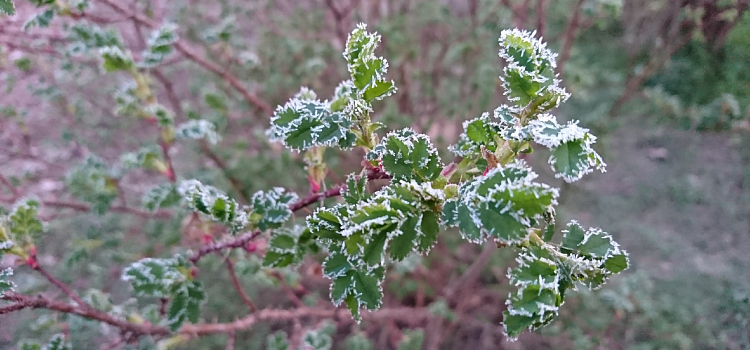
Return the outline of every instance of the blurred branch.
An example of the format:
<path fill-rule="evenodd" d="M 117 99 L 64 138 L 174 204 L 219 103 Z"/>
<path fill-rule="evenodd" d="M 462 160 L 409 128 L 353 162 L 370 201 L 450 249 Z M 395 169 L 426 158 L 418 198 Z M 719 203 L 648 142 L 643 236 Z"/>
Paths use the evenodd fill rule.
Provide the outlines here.
<path fill-rule="evenodd" d="M 240 282 L 237 276 L 235 271 L 234 264 L 228 256 L 225 261 L 230 278 L 234 287 L 242 299 L 245 304 L 247 305 L 251 312 L 256 312 L 257 308 L 245 291 Z"/>
<path fill-rule="evenodd" d="M 562 47 L 557 66 L 558 73 L 564 72 L 564 68 L 566 63 L 570 57 L 571 52 L 580 24 L 581 10 L 585 0 L 578 0 L 575 5 L 573 10 L 573 14 L 569 21 L 564 34 Z"/>
<path fill-rule="evenodd" d="M 285 293 L 290 300 L 298 307 L 303 307 L 304 303 L 294 292 L 288 284 L 286 280 L 283 275 L 282 275 L 277 271 L 271 271 L 270 274 L 274 277 L 279 280 Z"/>
<path fill-rule="evenodd" d="M 266 102 L 248 90 L 237 77 L 199 54 L 183 40 L 179 40 L 174 43 L 174 48 L 199 65 L 219 76 L 240 93 L 247 102 L 261 110 L 265 114 L 269 116 L 273 114 L 273 108 Z M 117 12 L 152 29 L 157 28 L 158 24 L 147 18 L 137 13 L 133 13 L 120 3 L 114 0 L 101 0 Z"/>
<path fill-rule="evenodd" d="M 61 290 L 78 304 L 82 308 L 92 309 L 92 307 L 84 301 L 73 291 L 64 283 L 53 276 L 36 261 L 35 251 L 31 258 L 33 263 L 31 266 L 33 269 L 41 274 L 51 283 L 57 287 Z"/>

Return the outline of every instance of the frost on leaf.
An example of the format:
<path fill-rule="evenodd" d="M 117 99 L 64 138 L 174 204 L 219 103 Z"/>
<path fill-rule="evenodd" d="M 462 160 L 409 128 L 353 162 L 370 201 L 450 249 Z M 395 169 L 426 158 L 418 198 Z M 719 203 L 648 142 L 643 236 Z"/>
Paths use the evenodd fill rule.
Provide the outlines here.
<path fill-rule="evenodd" d="M 199 282 L 194 281 L 191 272 L 191 266 L 185 258 L 178 255 L 172 258 L 146 258 L 132 264 L 124 270 L 122 277 L 124 281 L 129 282 L 138 296 L 165 298 L 170 298 L 170 304 L 167 314 L 168 318 L 167 322 L 171 330 L 176 331 L 187 319 L 194 324 L 198 321 L 201 303 L 205 300 L 205 295 Z"/>
<path fill-rule="evenodd" d="M 102 67 L 107 72 L 112 72 L 125 70 L 126 71 L 133 69 L 135 65 L 133 58 L 129 51 L 123 51 L 120 47 L 114 46 L 109 46 L 107 47 L 103 47 L 99 49 L 99 54 L 102 59 Z"/>
<path fill-rule="evenodd" d="M 346 185 L 341 191 L 340 193 L 343 199 L 349 204 L 356 204 L 367 199 L 370 195 L 367 191 L 367 176 L 357 176 L 353 173 L 347 176 Z"/>
<path fill-rule="evenodd" d="M 15 13 L 15 6 L 13 0 L 0 0 L 0 14 L 4 14 L 9 16 L 13 16 Z"/>
<path fill-rule="evenodd" d="M 147 106 L 144 108 L 144 112 L 149 115 L 154 117 L 158 121 L 159 126 L 164 127 L 169 127 L 173 126 L 174 122 L 174 118 L 173 113 L 164 106 L 160 104 L 156 103 Z"/>
<path fill-rule="evenodd" d="M 589 130 L 578 126 L 578 121 L 571 121 L 564 125 L 559 125 L 554 117 L 548 114 L 544 114 L 537 119 L 529 122 L 529 126 L 534 142 L 548 148 L 552 151 L 549 162 L 555 172 L 556 178 L 562 178 L 567 182 L 575 182 L 587 174 L 592 172 L 595 168 L 603 172 L 606 170 L 606 165 L 599 154 L 592 148 L 596 141 L 596 137 L 588 132 Z"/>
<path fill-rule="evenodd" d="M 311 232 L 322 243 L 328 246 L 329 255 L 324 262 L 323 274 L 332 280 L 331 297 L 333 304 L 346 303 L 354 318 L 359 319 L 359 308 L 371 310 L 379 308 L 382 303 L 382 290 L 381 285 L 384 275 L 384 267 L 389 258 L 396 261 L 404 259 L 412 251 L 427 253 L 436 241 L 439 229 L 438 214 L 434 211 L 444 200 L 442 191 L 433 189 L 430 182 L 405 181 L 401 180 L 371 195 L 352 203 L 341 204 L 335 207 L 318 209 L 306 220 Z M 350 177 L 351 186 L 356 187 L 354 177 Z"/>
<path fill-rule="evenodd" d="M 253 216 L 259 215 L 260 217 L 257 222 L 258 229 L 263 230 L 281 227 L 282 224 L 288 220 L 292 213 L 289 206 L 298 200 L 298 196 L 292 192 L 288 192 L 283 188 L 277 187 L 267 191 L 259 191 L 254 194 L 251 199 L 251 203 L 253 212 Z"/>
<path fill-rule="evenodd" d="M 115 175 L 101 159 L 95 156 L 90 156 L 85 159 L 83 163 L 72 169 L 67 175 L 66 180 L 68 188 L 72 195 L 81 199 L 91 204 L 91 211 L 99 215 L 103 215 L 109 208 L 111 204 L 118 195 L 117 183 L 118 179 Z"/>
<path fill-rule="evenodd" d="M 291 150 L 300 151 L 319 146 L 338 146 L 345 149 L 353 146 L 356 139 L 355 135 L 350 130 L 352 123 L 343 113 L 331 111 L 329 103 L 316 100 L 306 100 L 294 98 L 283 106 L 279 106 L 271 120 L 271 127 L 267 132 L 271 140 L 278 141 Z"/>
<path fill-rule="evenodd" d="M 26 22 L 23 24 L 22 28 L 26 31 L 35 27 L 48 27 L 53 19 L 54 19 L 55 11 L 51 9 L 47 9 L 43 11 L 35 14 L 28 18 Z"/>
<path fill-rule="evenodd" d="M 528 237 L 528 229 L 538 224 L 547 210 L 556 203 L 559 190 L 533 181 L 537 176 L 523 161 L 517 161 L 502 168 L 494 168 L 485 175 L 464 183 L 460 186 L 458 199 L 449 200 L 443 208 L 444 225 L 458 227 L 463 237 L 471 242 L 481 242 L 489 238 L 509 244 L 517 244 Z"/>
<path fill-rule="evenodd" d="M 69 34 L 70 46 L 67 51 L 74 55 L 77 55 L 85 53 L 92 49 L 96 49 L 106 47 L 122 47 L 122 41 L 116 31 L 109 29 L 103 29 L 97 25 L 84 22 L 77 22 L 70 27 Z"/>
<path fill-rule="evenodd" d="M 315 329 L 309 330 L 303 334 L 301 342 L 300 350 L 330 350 L 333 346 L 333 342 L 332 335 L 336 329 L 335 325 L 329 321 L 324 321 L 320 326 Z"/>
<path fill-rule="evenodd" d="M 277 331 L 267 337 L 266 345 L 266 349 L 271 350 L 289 350 L 289 342 L 287 334 L 283 331 Z"/>
<path fill-rule="evenodd" d="M 549 323 L 557 316 L 558 308 L 562 305 L 567 291 L 576 289 L 576 283 L 582 283 L 590 288 L 598 288 L 612 275 L 624 271 L 628 266 L 628 256 L 610 236 L 599 229 L 593 228 L 586 231 L 573 220 L 563 232 L 564 236 L 560 247 L 546 243 L 539 246 L 524 246 L 517 260 L 518 266 L 509 270 L 508 277 L 512 285 L 518 288 L 517 293 L 511 294 L 507 302 L 508 308 L 504 313 L 504 323 L 506 334 L 514 339 L 527 328 L 532 330 Z"/>
<path fill-rule="evenodd" d="M 144 194 L 142 199 L 143 207 L 153 213 L 162 208 L 170 207 L 178 204 L 181 199 L 181 197 L 174 185 L 170 183 L 165 183 L 167 184 L 158 185 L 150 189 Z"/>
<path fill-rule="evenodd" d="M 381 143 L 382 147 L 377 148 L 381 153 L 382 164 L 385 170 L 392 176 L 394 180 L 414 180 L 419 182 L 423 182 L 435 180 L 440 174 L 442 167 L 442 163 L 437 151 L 432 144 L 428 136 L 423 134 L 418 134 L 409 129 L 405 129 L 393 132 L 385 136 Z"/>
<path fill-rule="evenodd" d="M 178 188 L 178 192 L 182 197 L 187 205 L 190 209 L 201 213 L 209 217 L 213 220 L 229 227 L 232 233 L 236 233 L 244 228 L 248 223 L 247 213 L 239 207 L 238 203 L 214 187 L 203 184 L 197 180 L 186 180 L 181 183 Z"/>
<path fill-rule="evenodd" d="M 127 170 L 142 168 L 163 172 L 167 171 L 168 166 L 162 159 L 162 153 L 154 146 L 145 146 L 140 148 L 137 152 L 131 152 L 121 155 L 120 160 L 120 165 L 122 169 Z"/>
<path fill-rule="evenodd" d="M 563 301 L 566 285 L 561 283 L 561 279 L 556 257 L 549 250 L 542 247 L 524 247 L 517 259 L 519 265 L 515 268 L 509 270 L 508 277 L 512 285 L 518 288 L 517 292 L 510 294 L 506 302 L 507 310 L 503 312 L 503 323 L 506 335 L 513 340 L 527 329 L 532 330 L 547 324 L 557 316 L 559 307 Z"/>
<path fill-rule="evenodd" d="M 13 275 L 13 271 L 10 267 L 0 271 L 0 297 L 5 293 L 10 291 L 14 291 L 16 285 L 8 279 Z"/>
<path fill-rule="evenodd" d="M 175 137 L 179 139 L 192 139 L 197 140 L 204 139 L 210 144 L 214 145 L 221 141 L 221 136 L 216 132 L 216 128 L 214 124 L 206 120 L 191 120 L 177 126 L 175 130 Z"/>
<path fill-rule="evenodd" d="M 583 282 L 590 288 L 596 288 L 602 285 L 611 275 L 619 273 L 627 269 L 629 265 L 628 253 L 620 249 L 618 243 L 608 234 L 597 228 L 590 228 L 586 231 L 575 221 L 571 221 L 563 231 L 562 252 L 570 256 L 568 262 L 572 280 Z"/>
<path fill-rule="evenodd" d="M 380 40 L 380 35 L 376 33 L 368 33 L 365 24 L 359 24 L 355 30 L 351 32 L 348 38 L 345 50 L 343 54 L 347 62 L 349 72 L 352 78 L 352 82 L 354 86 L 356 98 L 363 100 L 368 104 L 375 100 L 380 100 L 395 93 L 396 89 L 394 82 L 385 78 L 388 68 L 388 63 L 386 59 L 382 57 L 377 57 L 374 53 Z"/>
<path fill-rule="evenodd" d="M 64 336 L 61 334 L 57 334 L 52 337 L 48 343 L 41 348 L 41 350 L 73 350 L 70 346 L 65 340 Z"/>
<path fill-rule="evenodd" d="M 532 102 L 543 110 L 549 110 L 558 106 L 570 96 L 563 88 L 559 87 L 559 82 L 554 71 L 556 54 L 552 53 L 541 40 L 535 37 L 536 33 L 515 29 L 502 31 L 499 39 L 500 47 L 499 56 L 507 62 L 501 78 L 505 92 L 509 99 L 519 106 L 525 106 Z"/>
<path fill-rule="evenodd" d="M 139 63 L 139 67 L 150 68 L 158 66 L 167 57 L 173 52 L 173 45 L 178 39 L 177 32 L 176 34 L 177 26 L 172 23 L 167 23 L 152 32 L 147 43 L 147 47 L 142 54 L 142 59 Z"/>

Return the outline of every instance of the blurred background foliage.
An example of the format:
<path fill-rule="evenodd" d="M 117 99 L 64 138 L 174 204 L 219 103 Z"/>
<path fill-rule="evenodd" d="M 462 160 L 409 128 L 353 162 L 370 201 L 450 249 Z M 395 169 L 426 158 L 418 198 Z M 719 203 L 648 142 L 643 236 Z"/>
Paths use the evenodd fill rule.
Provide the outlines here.
<path fill-rule="evenodd" d="M 390 60 L 390 75 L 400 90 L 381 104 L 375 118 L 393 129 L 410 126 L 433 137 L 442 149 L 457 138 L 461 123 L 503 103 L 497 37 L 502 28 L 519 27 L 537 31 L 559 55 L 559 74 L 573 98 L 556 114 L 563 119 L 579 119 L 601 138 L 597 147 L 610 166 L 607 172 L 572 185 L 563 184 L 547 172 L 540 175 L 562 187 L 561 223 L 575 216 L 585 225 L 605 227 L 630 252 L 633 268 L 600 291 L 574 293 L 553 325 L 509 343 L 502 339 L 498 326 L 508 289 L 505 272 L 514 262 L 499 249 L 479 278 L 481 283 L 457 305 L 445 305 L 433 287 L 459 275 L 478 257 L 481 247 L 460 244 L 456 233 L 443 234 L 439 245 L 428 258 L 407 260 L 387 282 L 386 305 L 429 305 L 448 318 L 457 311 L 483 322 L 445 327 L 441 347 L 431 347 L 438 335 L 429 326 L 423 333 L 425 349 L 750 349 L 750 152 L 750 20 L 747 1 L 653 0 L 246 0 L 190 1 L 134 0 L 126 4 L 158 22 L 178 23 L 180 36 L 205 57 L 225 69 L 272 106 L 285 102 L 304 84 L 326 97 L 346 75 L 341 53 L 348 31 L 361 21 L 383 35 L 381 54 Z M 186 227 L 187 216 L 159 219 L 110 212 L 102 216 L 71 210 L 74 190 L 65 181 L 66 173 L 92 153 L 111 165 L 124 153 L 155 144 L 158 136 L 146 122 L 114 113 L 114 95 L 126 80 L 124 75 L 102 75 L 93 57 L 71 53 L 67 42 L 69 19 L 55 20 L 49 27 L 23 32 L 20 25 L 38 9 L 19 3 L 18 16 L 0 20 L 0 174 L 9 182 L 0 187 L 0 197 L 8 210 L 16 191 L 46 199 L 44 215 L 51 232 L 40 246 L 41 260 L 81 292 L 90 288 L 106 292 L 120 306 L 130 295 L 119 275 L 124 265 L 145 256 L 166 256 L 179 247 L 198 248 L 203 238 Z M 280 185 L 303 194 L 309 191 L 302 158 L 266 141 L 269 113 L 250 104 L 221 77 L 206 71 L 184 56 L 175 55 L 160 66 L 154 76 L 160 100 L 171 101 L 178 122 L 201 118 L 213 122 L 224 141 L 208 149 L 200 143 L 181 143 L 172 154 L 179 178 L 196 178 L 230 192 L 235 198 Z M 42 339 L 61 331 L 70 331 L 73 349 L 99 349 L 100 326 L 89 321 L 36 311 L 0 316 L 0 348 L 10 348 L 23 338 Z M 245 314 L 238 297 L 228 287 L 221 257 L 207 257 L 198 274 L 209 296 L 202 315 L 207 320 L 229 321 Z M 235 251 L 236 268 L 249 294 L 260 305 L 288 306 L 277 279 L 264 271 L 256 254 Z M 285 276 L 292 289 L 306 301 L 327 296 L 327 283 L 313 260 Z M 140 169 L 122 176 L 116 204 L 137 206 L 147 188 L 162 181 L 155 173 Z M 328 186 L 343 182 L 343 175 L 358 169 L 362 153 L 328 154 Z M 417 335 L 400 333 L 401 323 L 384 328 L 360 327 L 375 349 L 396 348 L 400 339 Z M 237 349 L 260 349 L 266 345 L 266 336 L 286 325 L 267 323 L 235 336 Z M 143 28 L 115 19 L 108 26 L 117 30 L 134 53 L 141 51 Z M 45 292 L 46 283 L 20 267 L 15 280 L 22 291 Z M 216 335 L 177 347 L 186 349 L 223 349 L 225 339 Z M 358 329 L 337 329 L 333 334 L 336 349 L 352 348 L 360 339 L 343 341 Z M 101 18 L 116 17 L 105 4 L 92 0 L 90 13 Z M 541 150 L 527 159 L 538 166 L 548 158 Z"/>

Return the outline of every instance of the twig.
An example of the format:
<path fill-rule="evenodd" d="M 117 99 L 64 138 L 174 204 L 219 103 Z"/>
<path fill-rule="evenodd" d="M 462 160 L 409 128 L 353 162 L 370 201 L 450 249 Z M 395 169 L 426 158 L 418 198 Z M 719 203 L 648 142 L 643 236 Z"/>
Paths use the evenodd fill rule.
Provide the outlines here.
<path fill-rule="evenodd" d="M 564 35 L 563 44 L 557 64 L 558 73 L 564 72 L 564 66 L 569 58 L 578 28 L 580 23 L 581 9 L 585 1 L 586 0 L 578 0 L 575 5 L 573 11 L 573 15 L 569 22 Z"/>
<path fill-rule="evenodd" d="M 84 301 L 72 290 L 68 286 L 58 279 L 50 274 L 49 272 L 36 262 L 36 257 L 32 256 L 35 262 L 32 268 L 41 274 L 51 283 L 57 287 L 77 303 L 80 307 L 85 308 L 92 308 L 89 304 Z"/>
<path fill-rule="evenodd" d="M 245 202 L 246 203 L 250 203 L 250 198 L 246 195 L 244 190 L 244 186 L 241 181 L 237 178 L 235 176 L 231 175 L 225 162 L 221 159 L 219 155 L 214 152 L 203 139 L 200 143 L 201 151 L 220 169 L 222 173 L 227 179 L 232 187 Z"/>
<path fill-rule="evenodd" d="M 472 287 L 480 276 L 482 271 L 490 261 L 492 256 L 496 249 L 496 242 L 489 242 L 463 275 L 453 283 L 446 288 L 445 296 L 448 301 L 462 295 L 461 291 Z"/>
<path fill-rule="evenodd" d="M 247 102 L 261 110 L 265 114 L 270 116 L 273 112 L 273 108 L 266 102 L 245 88 L 240 80 L 229 72 L 225 70 L 220 66 L 208 60 L 195 52 L 188 44 L 179 39 L 174 45 L 175 49 L 199 65 L 217 75 L 227 82 L 231 86 L 239 92 Z M 126 8 L 118 2 L 114 0 L 100 0 L 119 13 L 140 23 L 152 29 L 159 26 L 149 19 L 137 13 L 132 13 Z"/>
<path fill-rule="evenodd" d="M 227 350 L 234 350 L 235 348 L 235 339 L 236 335 L 235 332 L 232 332 L 228 333 L 228 336 L 225 348 Z"/>
<path fill-rule="evenodd" d="M 245 304 L 247 305 L 251 312 L 257 312 L 257 308 L 245 291 L 240 282 L 237 276 L 235 271 L 234 264 L 228 256 L 225 261 L 230 278 L 234 287 L 242 299 Z"/>
<path fill-rule="evenodd" d="M 295 293 L 288 284 L 283 276 L 277 271 L 271 271 L 271 275 L 280 281 L 283 289 L 289 299 L 298 307 L 303 307 L 304 303 Z"/>
<path fill-rule="evenodd" d="M 2 175 L 0 175 L 0 182 L 4 184 L 9 190 L 14 198 L 16 198 L 20 196 L 20 192 L 7 178 Z"/>

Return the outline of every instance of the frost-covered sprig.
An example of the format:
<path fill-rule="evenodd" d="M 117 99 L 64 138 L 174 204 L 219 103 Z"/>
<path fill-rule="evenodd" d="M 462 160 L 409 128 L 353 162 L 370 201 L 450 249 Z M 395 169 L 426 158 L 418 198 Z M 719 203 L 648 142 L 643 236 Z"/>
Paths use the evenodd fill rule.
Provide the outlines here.
<path fill-rule="evenodd" d="M 229 227 L 232 232 L 236 233 L 243 229 L 249 222 L 247 213 L 241 209 L 238 203 L 219 190 L 212 186 L 204 185 L 199 181 L 194 179 L 181 182 L 177 190 L 184 200 L 186 204 L 190 209 L 201 213 L 207 216 L 213 220 L 221 223 Z"/>
<path fill-rule="evenodd" d="M 178 41 L 177 29 L 177 25 L 173 23 L 166 23 L 161 26 L 152 32 L 147 42 L 147 46 L 142 54 L 142 58 L 138 65 L 144 68 L 152 68 L 158 66 L 167 57 L 173 52 L 173 44 Z"/>
<path fill-rule="evenodd" d="M 212 145 L 218 144 L 221 140 L 221 136 L 216 131 L 216 126 L 210 121 L 199 119 L 201 120 L 190 120 L 177 126 L 175 129 L 175 137 L 178 139 L 191 139 L 198 140 L 202 139 Z"/>
<path fill-rule="evenodd" d="M 5 268 L 7 269 L 0 270 L 0 296 L 7 292 L 11 292 L 15 290 L 16 286 L 13 282 L 9 280 L 13 273 L 13 269 L 9 268 Z M 0 254 L 2 251 L 0 248 Z"/>
<path fill-rule="evenodd" d="M 125 268 L 122 275 L 122 280 L 130 283 L 137 295 L 149 297 L 168 298 L 170 303 L 167 313 L 167 323 L 171 330 L 176 331 L 186 320 L 196 324 L 200 315 L 200 306 L 206 298 L 200 283 L 194 280 L 194 273 L 188 260 L 178 254 L 171 258 L 146 258 L 138 261 Z"/>

